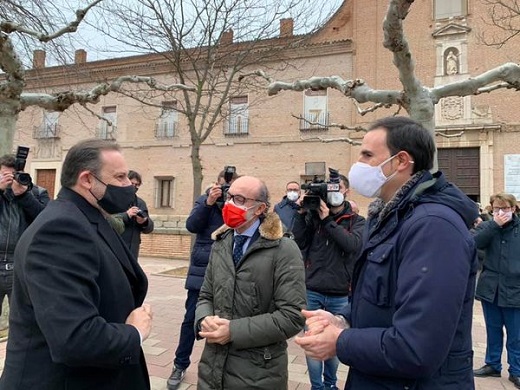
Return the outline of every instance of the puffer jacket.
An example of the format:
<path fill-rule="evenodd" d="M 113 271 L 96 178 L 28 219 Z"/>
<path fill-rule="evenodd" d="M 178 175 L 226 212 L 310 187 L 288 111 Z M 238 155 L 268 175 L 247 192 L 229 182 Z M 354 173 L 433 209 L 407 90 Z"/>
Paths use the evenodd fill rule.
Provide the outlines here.
<path fill-rule="evenodd" d="M 198 368 L 198 390 L 220 389 L 233 390 L 256 389 L 282 390 L 287 388 L 288 380 L 288 361 L 286 340 L 295 335 L 303 328 L 304 320 L 301 311 L 306 303 L 303 265 L 300 252 L 296 244 L 288 238 L 283 237 L 282 226 L 277 214 L 273 213 L 268 215 L 260 225 L 236 270 L 232 259 L 233 231 L 229 229 L 219 234 L 212 250 L 204 282 L 200 293 L 195 316 L 195 325 L 205 317 L 216 315 L 230 320 L 230 342 L 224 345 L 206 343 Z"/>
<path fill-rule="evenodd" d="M 520 261 L 517 260 L 520 253 L 520 219 L 515 215 L 513 215 L 513 220 L 501 227 L 492 220 L 483 222 L 473 231 L 476 244 L 479 249 L 485 250 L 485 259 L 482 266 L 483 266 L 477 285 L 476 294 L 476 299 L 492 303 L 496 300 L 498 307 L 516 308 L 520 308 Z"/>
<path fill-rule="evenodd" d="M 354 272 L 352 305 L 350 314 L 351 328 L 342 332 L 336 346 L 339 359 L 345 364 L 350 366 L 346 389 L 351 390 L 367 389 L 374 390 L 467 390 L 474 389 L 472 341 L 471 337 L 473 300 L 478 263 L 475 244 L 469 230 L 478 214 L 475 203 L 457 188 L 446 181 L 442 173 L 419 172 L 410 179 L 386 205 L 380 200 L 371 205 L 363 239 L 364 246 Z"/>
<path fill-rule="evenodd" d="M 197 199 L 191 212 L 186 221 L 186 227 L 188 231 L 196 234 L 195 242 L 192 249 L 190 259 L 190 264 L 186 281 L 185 288 L 191 290 L 200 290 L 203 282 L 210 255 L 211 248 L 214 241 L 211 237 L 212 233 L 218 229 L 223 223 L 222 212 L 216 203 L 210 207 L 206 203 L 209 190 L 206 194 L 202 195 Z"/>
<path fill-rule="evenodd" d="M 12 262 L 15 248 L 18 241 L 22 234 L 29 225 L 43 209 L 45 206 L 36 199 L 32 191 L 27 191 L 19 196 L 15 196 L 10 188 L 4 191 L 0 190 L 0 262 Z"/>

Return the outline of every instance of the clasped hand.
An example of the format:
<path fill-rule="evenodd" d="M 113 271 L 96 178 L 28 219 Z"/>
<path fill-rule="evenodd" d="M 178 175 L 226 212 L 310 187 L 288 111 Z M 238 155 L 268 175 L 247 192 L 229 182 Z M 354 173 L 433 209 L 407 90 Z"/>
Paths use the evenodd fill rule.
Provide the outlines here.
<path fill-rule="evenodd" d="M 336 356 L 336 343 L 339 336 L 344 329 L 341 328 L 340 321 L 335 318 L 333 314 L 323 310 L 318 310 L 312 311 L 302 310 L 302 314 L 306 317 L 306 330 L 303 336 L 299 336 L 295 337 L 295 342 L 304 349 L 306 355 L 317 360 L 326 360 Z"/>
<path fill-rule="evenodd" d="M 199 336 L 205 338 L 208 343 L 213 343 L 222 345 L 227 344 L 230 340 L 230 321 L 227 319 L 221 318 L 218 316 L 206 316 L 201 322 L 201 331 L 199 332 Z"/>

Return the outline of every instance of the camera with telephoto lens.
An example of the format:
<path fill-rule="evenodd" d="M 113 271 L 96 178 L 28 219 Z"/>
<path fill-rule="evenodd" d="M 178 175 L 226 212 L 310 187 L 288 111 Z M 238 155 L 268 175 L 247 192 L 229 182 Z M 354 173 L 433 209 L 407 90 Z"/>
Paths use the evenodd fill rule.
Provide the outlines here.
<path fill-rule="evenodd" d="M 234 166 L 225 166 L 224 169 L 224 179 L 225 183 L 221 185 L 222 195 L 217 199 L 216 204 L 221 208 L 222 208 L 225 202 L 229 188 L 230 188 L 231 182 L 236 174 L 236 167 Z"/>
<path fill-rule="evenodd" d="M 316 175 L 312 182 L 302 184 L 301 189 L 306 191 L 302 204 L 302 207 L 307 210 L 319 210 L 320 206 L 320 199 L 327 203 L 327 194 L 330 192 L 339 192 L 339 187 L 340 179 L 338 170 L 329 167 L 329 181 L 325 182 L 318 179 Z"/>
<path fill-rule="evenodd" d="M 26 160 L 29 152 L 29 147 L 18 146 L 17 151 L 15 158 L 15 167 L 14 180 L 18 182 L 21 186 L 29 186 L 32 182 L 31 176 L 27 173 L 23 172 L 26 164 Z"/>

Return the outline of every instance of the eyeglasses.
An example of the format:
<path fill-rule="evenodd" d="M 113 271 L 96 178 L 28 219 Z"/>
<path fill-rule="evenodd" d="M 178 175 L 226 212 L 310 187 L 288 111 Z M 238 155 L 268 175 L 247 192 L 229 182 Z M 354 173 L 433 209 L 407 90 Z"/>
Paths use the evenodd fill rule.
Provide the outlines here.
<path fill-rule="evenodd" d="M 226 196 L 226 201 L 227 201 L 233 200 L 233 203 L 239 206 L 242 206 L 249 200 L 257 202 L 263 202 L 263 201 L 256 199 L 252 198 L 248 198 L 241 195 L 237 195 L 231 194 L 228 192 Z"/>
<path fill-rule="evenodd" d="M 508 211 L 513 207 L 509 206 L 504 206 L 506 207 L 493 207 L 493 212 L 498 212 L 502 210 L 503 211 Z"/>

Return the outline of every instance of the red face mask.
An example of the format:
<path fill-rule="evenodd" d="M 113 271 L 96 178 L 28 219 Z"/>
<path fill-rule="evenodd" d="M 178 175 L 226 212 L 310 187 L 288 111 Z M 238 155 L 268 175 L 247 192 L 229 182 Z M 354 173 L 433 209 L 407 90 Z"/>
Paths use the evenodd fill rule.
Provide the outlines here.
<path fill-rule="evenodd" d="M 234 204 L 230 202 L 226 202 L 223 208 L 222 213 L 224 223 L 231 228 L 234 229 L 242 225 L 247 222 L 247 214 L 248 208 L 239 207 Z"/>

